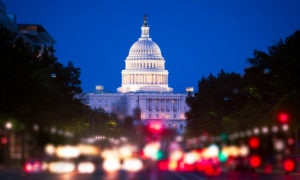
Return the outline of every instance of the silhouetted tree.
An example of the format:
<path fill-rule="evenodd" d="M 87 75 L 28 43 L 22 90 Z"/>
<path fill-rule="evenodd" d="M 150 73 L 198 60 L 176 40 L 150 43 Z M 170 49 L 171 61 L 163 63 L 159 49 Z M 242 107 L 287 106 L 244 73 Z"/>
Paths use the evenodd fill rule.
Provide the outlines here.
<path fill-rule="evenodd" d="M 213 134 L 222 131 L 226 130 L 226 124 L 223 123 L 224 118 L 228 116 L 239 108 L 243 102 L 243 97 L 241 96 L 242 82 L 242 78 L 239 74 L 235 73 L 225 73 L 222 69 L 216 78 L 211 73 L 207 78 L 203 78 L 199 83 L 198 88 L 198 92 L 191 94 L 187 97 L 187 103 L 191 108 L 189 112 L 187 112 L 187 116 L 189 120 L 188 125 L 188 133 L 191 134 L 199 133 L 199 131 L 211 133 Z"/>
<path fill-rule="evenodd" d="M 290 36 L 269 47 L 267 52 L 263 52 L 258 50 L 254 50 L 253 57 L 247 60 L 251 67 L 245 68 L 245 74 L 241 76 L 235 73 L 226 73 L 222 70 L 217 77 L 210 74 L 207 78 L 202 78 L 198 85 L 198 91 L 193 94 L 190 93 L 187 98 L 187 103 L 191 108 L 187 115 L 189 121 L 187 131 L 187 135 L 198 135 L 204 132 L 212 134 L 219 134 L 223 132 L 231 132 L 243 130 L 264 124 L 273 124 L 277 121 L 275 117 L 278 111 L 286 111 L 290 114 L 293 127 L 299 127 L 300 124 L 299 119 L 300 115 L 299 111 L 300 105 L 300 74 L 300 31 L 297 31 Z"/>

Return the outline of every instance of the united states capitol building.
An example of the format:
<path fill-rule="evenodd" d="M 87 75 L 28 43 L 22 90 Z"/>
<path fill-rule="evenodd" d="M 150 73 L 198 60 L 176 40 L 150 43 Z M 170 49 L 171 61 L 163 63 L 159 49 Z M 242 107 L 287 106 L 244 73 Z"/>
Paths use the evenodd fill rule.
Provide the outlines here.
<path fill-rule="evenodd" d="M 140 120 L 144 125 L 152 121 L 161 121 L 165 128 L 171 128 L 176 130 L 180 134 L 184 132 L 187 122 L 185 114 L 189 108 L 185 101 L 187 94 L 181 93 L 174 93 L 173 88 L 169 87 L 168 80 L 169 71 L 165 69 L 165 60 L 158 45 L 151 39 L 149 32 L 150 27 L 148 25 L 146 16 L 144 16 L 144 21 L 141 30 L 141 36 L 131 47 L 128 55 L 125 61 L 125 69 L 121 71 L 122 81 L 121 87 L 117 88 L 117 93 L 108 93 L 104 91 L 103 86 L 96 86 L 96 90 L 92 92 L 88 92 L 81 94 L 79 98 L 81 99 L 83 103 L 89 106 L 93 109 L 101 109 L 108 113 L 114 113 L 121 119 L 127 116 L 130 116 Z"/>

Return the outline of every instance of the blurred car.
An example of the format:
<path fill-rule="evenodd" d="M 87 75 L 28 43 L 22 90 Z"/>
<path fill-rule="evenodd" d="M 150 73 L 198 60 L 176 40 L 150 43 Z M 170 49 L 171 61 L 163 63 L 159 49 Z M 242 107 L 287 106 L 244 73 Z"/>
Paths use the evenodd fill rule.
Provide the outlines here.
<path fill-rule="evenodd" d="M 85 161 L 87 162 L 80 162 L 77 166 L 77 171 L 80 173 L 92 173 L 96 170 L 96 166 L 94 165 L 95 164 L 89 161 Z"/>
<path fill-rule="evenodd" d="M 226 163 L 226 165 L 228 169 L 228 170 L 237 171 L 251 171 L 252 168 L 251 167 L 249 163 L 249 159 L 245 157 L 237 157 L 235 158 L 229 158 Z"/>
<path fill-rule="evenodd" d="M 48 163 L 48 168 L 49 172 L 54 173 L 70 173 L 74 171 L 75 171 L 76 167 L 75 163 L 73 161 L 67 160 L 55 160 Z"/>
<path fill-rule="evenodd" d="M 98 169 L 100 165 L 100 159 L 92 156 L 80 156 L 76 158 L 62 158 L 54 157 L 47 162 L 47 171 L 51 173 L 59 174 L 68 173 L 72 173 L 89 174 L 93 173 Z"/>
<path fill-rule="evenodd" d="M 25 173 L 39 173 L 45 171 L 46 167 L 45 163 L 41 160 L 40 159 L 36 159 L 32 158 L 33 159 L 29 159 L 26 161 L 25 162 L 23 166 L 23 169 Z"/>
<path fill-rule="evenodd" d="M 98 170 L 100 169 L 101 162 L 102 162 L 101 158 L 97 156 L 87 155 L 82 155 L 75 159 L 76 169 L 78 173 L 89 173 L 87 174 L 93 173 Z"/>

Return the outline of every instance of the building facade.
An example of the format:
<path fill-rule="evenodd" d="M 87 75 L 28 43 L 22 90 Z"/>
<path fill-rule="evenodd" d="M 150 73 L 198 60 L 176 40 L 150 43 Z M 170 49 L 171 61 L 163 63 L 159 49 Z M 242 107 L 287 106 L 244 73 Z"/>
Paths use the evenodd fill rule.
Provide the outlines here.
<path fill-rule="evenodd" d="M 186 94 L 178 93 L 173 93 L 173 88 L 169 87 L 168 82 L 168 76 L 169 72 L 165 69 L 165 61 L 158 45 L 151 39 L 149 31 L 150 27 L 148 25 L 146 15 L 141 29 L 141 36 L 131 47 L 128 55 L 125 61 L 125 69 L 121 71 L 122 82 L 121 86 L 117 89 L 117 93 L 105 93 L 102 86 L 96 86 L 96 91 L 92 92 L 87 92 L 80 95 L 82 102 L 88 105 L 93 109 L 102 109 L 106 112 L 110 113 L 114 113 L 118 115 L 120 119 L 126 116 L 131 116 L 137 119 L 140 119 L 143 124 L 147 124 L 152 121 L 160 121 L 167 128 L 171 128 L 177 130 L 178 133 L 183 133 L 186 126 L 186 118 L 185 114 L 188 110 L 185 100 L 186 98 Z M 138 117 L 136 117 L 137 110 L 139 110 Z"/>
<path fill-rule="evenodd" d="M 8 14 L 6 11 L 6 7 L 4 3 L 0 1 L 0 26 L 3 26 L 8 29 L 12 32 L 16 33 L 18 37 L 22 38 L 25 42 L 29 43 L 33 50 L 37 50 L 35 49 L 38 48 L 41 50 L 39 52 L 40 54 L 44 52 L 44 50 L 49 50 L 50 55 L 54 55 L 54 44 L 56 43 L 54 39 L 46 30 L 42 25 L 38 24 L 18 24 L 16 21 L 16 15 L 14 14 Z"/>
<path fill-rule="evenodd" d="M 0 0 L 0 27 L 7 29 L 16 34 L 17 37 L 21 38 L 32 47 L 32 50 L 36 50 L 36 48 L 40 49 L 38 53 L 43 53 L 44 50 L 49 48 L 54 49 L 55 40 L 51 37 L 49 33 L 44 29 L 42 25 L 36 24 L 18 24 L 16 21 L 16 14 L 7 14 L 5 4 Z M 13 125 L 10 121 L 7 121 L 4 128 L 0 126 L 0 137 L 5 137 L 4 142 L 5 146 L 1 147 L 4 151 L 0 152 L 0 164 L 4 157 L 4 162 L 11 160 L 23 160 L 29 158 L 33 150 L 34 146 L 31 138 L 29 134 L 22 132 L 15 131 Z M 49 55 L 53 55 L 53 52 L 49 54 Z"/>

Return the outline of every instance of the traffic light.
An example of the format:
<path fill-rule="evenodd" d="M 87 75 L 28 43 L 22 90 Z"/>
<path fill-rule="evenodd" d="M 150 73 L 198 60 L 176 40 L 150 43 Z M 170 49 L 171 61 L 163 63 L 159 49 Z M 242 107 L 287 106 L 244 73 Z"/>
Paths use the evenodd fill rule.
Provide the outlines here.
<path fill-rule="evenodd" d="M 260 140 L 257 136 L 253 136 L 249 138 L 248 142 L 248 146 L 252 149 L 258 149 L 260 145 Z"/>
<path fill-rule="evenodd" d="M 157 134 L 161 133 L 163 130 L 163 124 L 161 122 L 157 122 L 153 121 L 154 122 L 150 122 L 147 127 L 147 128 L 150 133 Z"/>
<path fill-rule="evenodd" d="M 280 123 L 284 124 L 289 122 L 290 118 L 288 113 L 284 112 L 280 112 L 277 117 L 277 119 L 279 122 Z"/>

